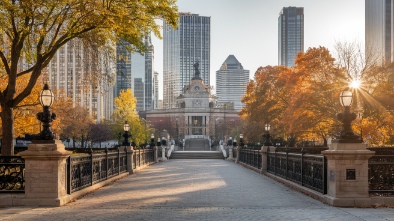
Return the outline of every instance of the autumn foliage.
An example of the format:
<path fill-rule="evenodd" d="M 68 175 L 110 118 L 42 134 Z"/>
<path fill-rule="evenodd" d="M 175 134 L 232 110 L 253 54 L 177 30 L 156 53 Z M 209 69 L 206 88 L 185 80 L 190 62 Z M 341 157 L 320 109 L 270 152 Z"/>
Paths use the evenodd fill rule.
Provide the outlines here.
<path fill-rule="evenodd" d="M 136 103 L 137 101 L 130 89 L 122 90 L 117 98 L 114 99 L 115 107 L 114 116 L 115 122 L 114 127 L 114 131 L 118 131 L 123 132 L 123 126 L 126 120 L 130 126 L 131 140 L 137 145 L 145 143 L 150 137 L 150 130 L 149 126 L 144 119 L 140 118 L 136 110 Z"/>
<path fill-rule="evenodd" d="M 0 88 L 0 103 L 1 109 L 0 116 L 2 120 L 2 155 L 14 155 L 13 139 L 15 135 L 14 130 L 14 110 L 20 106 L 24 99 L 34 92 L 34 88 L 43 72 L 53 57 L 60 48 L 72 40 L 78 38 L 98 48 L 103 48 L 118 42 L 122 39 L 130 44 L 129 50 L 138 52 L 146 50 L 143 40 L 146 35 L 152 33 L 160 37 L 160 25 L 156 23 L 156 19 L 161 19 L 176 28 L 178 15 L 175 0 L 152 0 L 148 1 L 140 0 L 125 1 L 99 0 L 86 1 L 76 0 L 53 0 L 41 1 L 26 0 L 22 1 L 0 1 L 0 78 L 6 87 Z M 24 87 L 19 91 L 17 81 L 23 77 L 26 81 Z"/>
<path fill-rule="evenodd" d="M 325 47 L 310 48 L 304 53 L 300 53 L 295 62 L 295 66 L 291 68 L 280 66 L 271 66 L 261 67 L 256 71 L 254 79 L 247 85 L 247 89 L 242 101 L 246 105 L 239 114 L 244 122 L 244 135 L 249 142 L 259 142 L 264 131 L 264 126 L 266 122 L 271 124 L 271 134 L 276 138 L 317 141 L 326 144 L 329 137 L 333 137 L 340 130 L 341 124 L 336 118 L 336 114 L 343 110 L 339 102 L 339 94 L 344 88 L 348 87 L 351 80 L 346 68 L 342 67 L 331 55 L 329 51 Z M 365 141 L 370 144 L 393 144 L 394 126 L 393 112 L 394 92 L 393 81 L 389 81 L 386 77 L 390 76 L 390 66 L 378 68 L 371 66 L 364 72 L 365 79 L 369 79 L 369 87 L 368 91 L 362 88 L 354 89 L 355 101 L 352 106 L 353 112 L 365 114 L 353 122 L 354 130 L 362 135 Z M 379 79 L 383 74 L 385 80 Z M 382 139 L 377 139 L 378 135 Z M 373 84 L 373 90 L 370 89 Z"/>

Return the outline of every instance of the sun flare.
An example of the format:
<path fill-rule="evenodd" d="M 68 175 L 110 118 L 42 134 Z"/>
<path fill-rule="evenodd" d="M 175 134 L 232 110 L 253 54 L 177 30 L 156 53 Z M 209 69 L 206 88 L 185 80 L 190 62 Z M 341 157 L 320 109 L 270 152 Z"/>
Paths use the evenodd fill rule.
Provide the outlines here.
<path fill-rule="evenodd" d="M 350 83 L 350 87 L 356 89 L 360 88 L 361 84 L 362 83 L 358 80 L 354 80 Z"/>

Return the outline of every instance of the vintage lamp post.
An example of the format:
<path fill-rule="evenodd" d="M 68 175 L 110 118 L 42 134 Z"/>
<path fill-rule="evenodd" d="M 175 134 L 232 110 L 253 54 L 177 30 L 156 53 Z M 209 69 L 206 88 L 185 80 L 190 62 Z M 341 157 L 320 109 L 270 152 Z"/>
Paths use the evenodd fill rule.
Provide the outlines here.
<path fill-rule="evenodd" d="M 152 132 L 151 137 L 151 142 L 150 145 L 152 149 L 155 145 L 154 140 L 154 135 Z"/>
<path fill-rule="evenodd" d="M 51 130 L 52 121 L 56 119 L 56 115 L 55 113 L 51 113 L 50 108 L 52 105 L 54 101 L 54 95 L 52 91 L 49 88 L 48 84 L 45 84 L 43 90 L 40 92 L 39 97 L 40 104 L 41 104 L 43 108 L 43 112 L 41 112 L 37 113 L 37 119 L 41 121 L 42 122 L 43 130 L 33 138 L 36 140 L 53 140 L 54 138 L 53 132 Z"/>
<path fill-rule="evenodd" d="M 243 139 L 243 134 L 241 134 L 239 135 L 240 139 L 239 145 L 242 147 L 244 146 Z"/>
<path fill-rule="evenodd" d="M 161 146 L 161 142 L 159 137 L 157 140 L 157 146 L 160 147 Z"/>
<path fill-rule="evenodd" d="M 235 145 L 234 141 L 236 141 L 231 138 L 233 137 L 229 137 L 229 140 L 227 142 L 229 155 L 227 159 L 227 160 L 231 160 L 235 159 L 232 157 L 234 156 L 233 151 L 233 146 Z"/>
<path fill-rule="evenodd" d="M 271 139 L 270 139 L 271 137 L 269 133 L 270 129 L 270 125 L 269 123 L 265 123 L 265 134 L 263 136 L 265 140 L 264 142 L 264 146 L 272 146 Z"/>
<path fill-rule="evenodd" d="M 340 97 L 340 102 L 341 104 L 344 108 L 344 112 L 342 113 L 337 114 L 337 119 L 342 122 L 342 131 L 339 132 L 338 139 L 339 143 L 361 143 L 362 139 L 352 131 L 351 124 L 352 121 L 356 119 L 357 115 L 355 113 L 351 112 L 350 111 L 350 107 L 352 103 L 353 99 L 352 93 L 347 87 L 345 90 L 341 92 Z"/>
<path fill-rule="evenodd" d="M 129 134 L 130 127 L 127 121 L 125 121 L 124 126 L 124 131 L 123 138 L 124 136 L 123 146 L 130 146 L 129 136 L 130 138 L 131 136 L 130 132 Z"/>

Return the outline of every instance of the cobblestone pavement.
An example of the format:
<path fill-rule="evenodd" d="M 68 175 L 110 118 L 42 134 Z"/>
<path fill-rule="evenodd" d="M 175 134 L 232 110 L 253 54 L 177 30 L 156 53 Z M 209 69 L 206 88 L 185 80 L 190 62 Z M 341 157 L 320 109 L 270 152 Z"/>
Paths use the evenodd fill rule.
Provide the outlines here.
<path fill-rule="evenodd" d="M 165 162 L 153 165 L 146 169 L 94 192 L 76 201 L 61 207 L 52 208 L 38 207 L 34 208 L 26 207 L 18 207 L 0 208 L 0 220 L 40 220 L 149 220 L 167 220 L 171 221 L 186 220 L 210 220 L 214 221 L 227 220 L 238 220 L 242 221 L 253 220 L 380 220 L 394 220 L 394 208 L 338 208 L 329 206 L 288 188 L 264 176 L 228 161 L 222 160 L 170 160 Z"/>

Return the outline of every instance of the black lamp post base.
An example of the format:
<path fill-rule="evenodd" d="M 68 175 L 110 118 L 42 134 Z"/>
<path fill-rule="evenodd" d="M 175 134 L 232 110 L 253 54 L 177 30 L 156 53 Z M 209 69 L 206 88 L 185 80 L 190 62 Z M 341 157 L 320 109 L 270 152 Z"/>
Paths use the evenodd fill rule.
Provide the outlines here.
<path fill-rule="evenodd" d="M 129 139 L 131 136 L 128 131 L 125 131 L 123 135 L 124 139 L 123 143 L 121 144 L 124 146 L 130 146 L 131 144 L 129 140 Z"/>
<path fill-rule="evenodd" d="M 263 135 L 264 141 L 263 145 L 266 146 L 273 146 L 272 142 L 271 141 L 271 137 L 269 133 L 270 132 L 265 131 L 267 132 Z"/>
<path fill-rule="evenodd" d="M 45 131 L 45 129 L 38 134 L 37 134 L 33 136 L 33 140 L 54 140 L 54 136 L 52 131 L 49 130 L 49 128 L 47 129 Z"/>
<path fill-rule="evenodd" d="M 335 142 L 340 143 L 361 143 L 363 142 L 362 138 L 354 133 L 355 132 L 349 131 L 343 131 L 339 133 L 336 140 L 334 140 Z"/>

